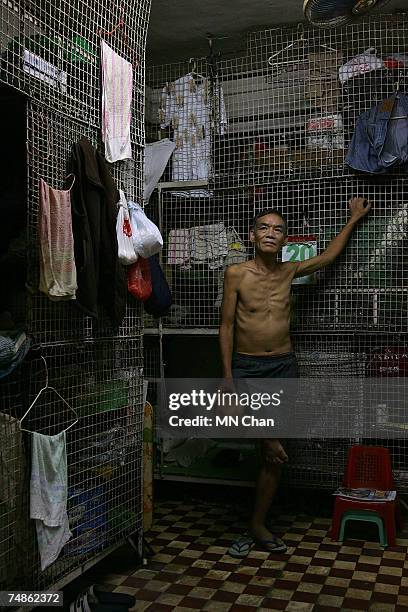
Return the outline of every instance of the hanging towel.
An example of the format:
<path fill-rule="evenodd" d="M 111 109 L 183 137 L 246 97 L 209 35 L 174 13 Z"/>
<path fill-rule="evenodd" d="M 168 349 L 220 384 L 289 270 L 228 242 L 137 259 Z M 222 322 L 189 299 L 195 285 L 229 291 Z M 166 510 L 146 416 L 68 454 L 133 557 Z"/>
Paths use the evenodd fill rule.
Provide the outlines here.
<path fill-rule="evenodd" d="M 185 269 L 189 268 L 188 264 L 190 257 L 190 229 L 174 229 L 169 232 L 168 244 L 167 263 L 171 265 L 180 265 Z"/>
<path fill-rule="evenodd" d="M 105 145 L 105 159 L 111 163 L 121 160 L 132 158 L 130 134 L 132 93 L 133 85 L 133 73 L 132 64 L 121 57 L 101 39 L 102 73 L 102 139 Z"/>
<path fill-rule="evenodd" d="M 173 152 L 176 147 L 176 144 L 167 138 L 159 141 L 147 144 L 145 148 L 144 167 L 144 187 L 143 198 L 146 203 L 149 200 L 150 196 L 160 179 Z"/>
<path fill-rule="evenodd" d="M 69 528 L 67 509 L 67 471 L 66 436 L 65 431 L 53 436 L 48 436 L 37 433 L 32 433 L 32 463 L 30 487 L 30 518 L 36 521 L 37 540 L 41 561 L 42 572 L 57 559 L 63 547 L 72 535 Z"/>
<path fill-rule="evenodd" d="M 228 241 L 225 227 L 223 223 L 210 225 L 198 226 L 192 228 L 190 234 L 190 255 L 192 263 L 201 263 L 207 261 L 210 269 L 216 269 L 222 267 L 224 259 L 228 252 Z"/>
<path fill-rule="evenodd" d="M 39 289 L 52 300 L 58 301 L 76 299 L 77 279 L 74 255 L 74 242 L 73 238 L 70 194 L 75 178 L 73 177 L 71 187 L 66 190 L 57 190 L 50 187 L 44 180 L 40 178 L 40 196 L 38 230 L 40 245 L 40 278 Z"/>

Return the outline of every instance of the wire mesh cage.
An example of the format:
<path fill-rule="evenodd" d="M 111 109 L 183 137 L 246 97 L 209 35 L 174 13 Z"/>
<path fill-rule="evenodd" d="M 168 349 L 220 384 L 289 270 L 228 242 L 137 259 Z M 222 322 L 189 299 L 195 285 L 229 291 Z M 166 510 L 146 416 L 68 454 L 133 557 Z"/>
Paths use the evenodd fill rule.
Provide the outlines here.
<path fill-rule="evenodd" d="M 291 324 L 294 344 L 303 377 L 405 376 L 407 317 L 406 251 L 407 227 L 404 168 L 395 167 L 386 174 L 374 176 L 355 172 L 344 161 L 358 116 L 398 92 L 406 92 L 407 67 L 406 42 L 408 23 L 406 16 L 381 16 L 331 30 L 312 30 L 304 26 L 277 27 L 248 34 L 246 53 L 217 60 L 215 70 L 210 58 L 152 67 L 147 72 L 146 131 L 149 140 L 168 138 L 176 143 L 177 159 L 168 164 L 156 194 L 149 203 L 149 213 L 159 222 L 164 238 L 162 263 L 173 294 L 173 308 L 162 320 L 147 320 L 147 325 L 168 334 L 194 334 L 200 343 L 199 335 L 217 334 L 225 267 L 254 257 L 248 233 L 253 216 L 262 209 L 279 208 L 287 222 L 292 253 L 300 252 L 295 245 L 303 243 L 310 256 L 322 252 L 347 221 L 349 198 L 363 195 L 374 204 L 369 216 L 357 226 L 344 252 L 335 263 L 313 276 L 311 282 L 292 285 Z M 349 439 L 289 441 L 290 462 L 287 473 L 288 482 L 301 486 L 333 487 L 340 483 L 349 447 L 355 439 L 355 419 L 361 417 L 361 406 L 341 406 L 339 410 L 351 422 Z M 391 429 L 388 438 L 379 440 L 369 432 L 384 415 L 372 414 L 362 438 L 365 443 L 384 444 L 390 448 L 398 487 L 406 490 L 407 476 L 404 440 L 394 438 Z M 210 124 L 211 157 L 198 141 L 197 128 Z M 205 174 L 192 173 L 205 158 Z M 402 407 L 396 407 L 398 423 L 402 418 Z M 206 99 L 203 89 L 210 92 L 210 104 Z M 184 376 L 181 363 L 178 376 Z"/>
<path fill-rule="evenodd" d="M 130 0 L 97 1 L 91 4 L 85 0 L 77 0 L 73 2 L 62 1 L 57 4 L 47 1 L 40 3 L 17 1 L 1 2 L 1 26 L 0 30 L 2 54 L 1 69 L 1 81 L 25 93 L 30 97 L 70 117 L 95 127 L 100 126 L 100 42 L 102 38 L 120 54 L 130 60 L 134 68 L 134 103 L 133 143 L 144 144 L 144 52 L 150 8 L 150 2 L 140 2 L 136 8 Z"/>
<path fill-rule="evenodd" d="M 1 263 L 8 266 L 21 281 L 15 288 L 11 272 L 6 285 L 10 293 L 2 304 L 31 338 L 32 348 L 20 366 L 0 383 L 0 429 L 1 435 L 0 490 L 0 581 L 4 588 L 41 589 L 66 582 L 72 575 L 132 534 L 142 534 L 142 467 L 143 387 L 142 320 L 140 306 L 128 295 L 125 315 L 120 326 L 114 326 L 104 308 L 98 307 L 98 317 L 93 319 L 70 302 L 51 301 L 39 291 L 39 223 L 40 179 L 57 190 L 66 190 L 73 145 L 85 136 L 96 151 L 105 152 L 100 133 L 102 124 L 100 47 L 102 39 L 132 66 L 132 92 L 130 134 L 132 158 L 109 165 L 109 170 L 118 188 L 123 188 L 129 199 L 140 201 L 143 181 L 145 48 L 150 2 L 113 1 L 27 2 L 17 0 L 0 4 L 0 103 L 22 107 L 24 127 L 13 132 L 21 139 L 23 153 L 15 159 L 16 175 L 12 180 L 14 211 L 21 208 L 23 220 L 2 243 Z M 68 516 L 72 536 L 55 562 L 41 572 L 34 521 L 30 520 L 29 490 L 32 444 L 31 430 L 50 437 L 71 426 L 67 432 Z M 43 390 L 23 422 L 27 432 L 20 431 L 20 420 L 41 389 Z M 14 188 L 19 181 L 24 183 L 24 196 Z M 12 129 L 15 113 L 11 112 L 8 117 Z M 11 244 L 4 259 L 3 246 Z"/>
<path fill-rule="evenodd" d="M 22 365 L 22 372 L 6 385 L 16 388 L 13 393 L 4 394 L 4 411 L 2 419 L 2 432 L 5 446 L 2 481 L 13 487 L 2 500 L 2 507 L 21 509 L 12 519 L 4 512 L 2 527 L 9 530 L 14 545 L 9 559 L 5 554 L 1 568 L 15 573 L 14 587 L 33 584 L 42 589 L 58 581 L 100 552 L 141 528 L 141 479 L 135 476 L 141 472 L 142 392 L 140 381 L 141 358 L 139 338 L 132 341 L 112 339 L 98 342 L 58 344 L 33 351 L 30 360 Z M 53 436 L 74 425 L 67 435 L 68 501 L 68 517 L 72 536 L 58 560 L 42 573 L 39 566 L 34 523 L 29 520 L 27 480 L 29 473 L 31 446 L 31 437 L 27 432 L 34 431 L 44 435 Z M 22 408 L 27 408 L 42 389 L 42 393 L 22 422 L 23 432 L 17 424 Z M 12 435 L 13 445 L 5 439 L 6 434 Z M 10 580 L 11 575 L 5 575 L 5 583 Z M 26 553 L 19 559 L 17 553 L 21 556 L 22 547 Z M 4 538 L 1 545 L 6 546 L 8 540 Z M 49 388 L 43 389 L 48 378 Z"/>
<path fill-rule="evenodd" d="M 273 206 L 282 210 L 292 236 L 313 238 L 320 253 L 346 221 L 348 199 L 362 193 L 374 203 L 372 214 L 357 229 L 345 252 L 335 265 L 321 274 L 314 285 L 294 287 L 293 328 L 322 330 L 373 329 L 384 332 L 405 330 L 407 318 L 405 268 L 406 214 L 404 196 L 404 173 L 397 168 L 385 176 L 372 178 L 357 175 L 343 162 L 358 115 L 406 86 L 407 64 L 404 57 L 407 22 L 404 17 L 381 17 L 335 30 L 317 31 L 294 27 L 272 29 L 249 35 L 246 56 L 218 61 L 215 76 L 207 78 L 210 73 L 208 63 L 201 59 L 193 72 L 188 62 L 149 68 L 147 96 L 147 134 L 152 139 L 168 136 L 175 141 L 177 157 L 167 167 L 159 205 L 165 242 L 163 259 L 174 291 L 174 308 L 162 325 L 171 328 L 217 327 L 224 267 L 252 256 L 248 235 L 251 219 L 256 211 Z M 211 156 L 200 143 L 196 133 L 208 121 L 210 126 Z M 212 104 L 205 105 L 206 96 L 199 88 L 208 81 Z M 356 56 L 363 56 L 348 72 L 344 66 Z M 209 186 L 188 185 L 193 180 L 205 178 Z M 188 85 L 181 91 L 178 84 L 184 74 Z M 193 172 L 205 160 L 205 171 L 198 175 Z"/>

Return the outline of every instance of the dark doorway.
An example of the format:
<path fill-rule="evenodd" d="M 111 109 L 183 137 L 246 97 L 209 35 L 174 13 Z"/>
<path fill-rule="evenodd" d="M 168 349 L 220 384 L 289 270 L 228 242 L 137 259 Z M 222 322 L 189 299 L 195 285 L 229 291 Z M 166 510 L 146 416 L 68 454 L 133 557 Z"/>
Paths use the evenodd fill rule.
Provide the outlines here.
<path fill-rule="evenodd" d="M 25 312 L 26 259 L 27 247 L 27 195 L 26 112 L 26 98 L 11 88 L 0 85 L 0 132 L 2 136 L 2 145 L 0 149 L 0 329 L 7 329 L 24 326 Z"/>

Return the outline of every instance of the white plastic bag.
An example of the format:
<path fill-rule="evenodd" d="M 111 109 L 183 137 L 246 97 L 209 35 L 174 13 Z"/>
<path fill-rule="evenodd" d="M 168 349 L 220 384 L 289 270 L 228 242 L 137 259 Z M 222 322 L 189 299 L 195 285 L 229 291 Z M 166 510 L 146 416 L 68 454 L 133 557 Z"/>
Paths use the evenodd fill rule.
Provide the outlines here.
<path fill-rule="evenodd" d="M 376 50 L 373 48 L 369 48 L 361 54 L 354 57 L 339 68 L 339 81 L 343 84 L 348 80 L 356 76 L 376 70 L 384 68 L 384 61 L 375 55 Z"/>
<path fill-rule="evenodd" d="M 163 245 L 163 239 L 159 230 L 155 224 L 148 218 L 139 204 L 129 201 L 128 205 L 131 223 L 134 249 L 138 255 L 144 258 L 150 257 L 160 251 Z"/>
<path fill-rule="evenodd" d="M 129 212 L 126 198 L 122 190 L 119 190 L 120 196 L 120 200 L 118 204 L 119 207 L 116 224 L 117 239 L 118 245 L 118 258 L 123 265 L 130 265 L 136 262 L 138 258 L 138 255 L 135 251 L 132 236 L 132 229 L 130 221 Z"/>

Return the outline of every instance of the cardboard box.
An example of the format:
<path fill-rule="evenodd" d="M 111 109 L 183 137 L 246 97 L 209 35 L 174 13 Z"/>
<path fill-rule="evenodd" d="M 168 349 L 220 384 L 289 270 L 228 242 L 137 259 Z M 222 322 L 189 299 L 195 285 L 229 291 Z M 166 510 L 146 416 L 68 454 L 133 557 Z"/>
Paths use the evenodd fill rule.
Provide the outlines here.
<path fill-rule="evenodd" d="M 318 147 L 307 147 L 303 149 L 294 150 L 292 153 L 292 158 L 293 168 L 299 170 L 304 169 L 308 170 L 313 169 L 332 167 L 343 166 L 344 162 L 345 153 L 344 149 L 326 149 Z"/>
<path fill-rule="evenodd" d="M 254 167 L 284 172 L 289 170 L 291 161 L 288 147 L 284 146 L 269 148 L 267 143 L 256 142 L 254 143 L 253 158 Z"/>

